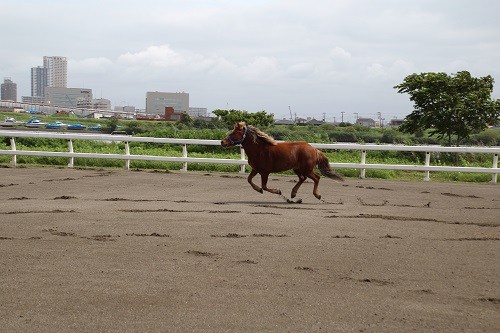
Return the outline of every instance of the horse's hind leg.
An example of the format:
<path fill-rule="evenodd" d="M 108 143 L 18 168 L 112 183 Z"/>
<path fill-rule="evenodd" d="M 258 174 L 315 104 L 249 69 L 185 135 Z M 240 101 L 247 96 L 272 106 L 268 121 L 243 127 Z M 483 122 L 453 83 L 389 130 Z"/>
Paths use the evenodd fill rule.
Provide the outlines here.
<path fill-rule="evenodd" d="M 252 169 L 252 170 L 249 175 L 247 179 L 249 184 L 251 185 L 253 189 L 260 193 L 263 193 L 263 189 L 257 186 L 252 180 L 253 178 L 258 172 Z"/>
<path fill-rule="evenodd" d="M 299 169 L 294 169 L 294 171 L 297 175 L 299 177 L 299 181 L 298 182 L 293 188 L 291 194 L 291 198 L 295 198 L 298 191 L 303 182 L 307 179 L 306 178 L 304 175 L 302 175 Z"/>
<path fill-rule="evenodd" d="M 320 176 L 315 173 L 312 170 L 307 176 L 314 181 L 314 185 L 313 192 L 314 196 L 318 199 L 321 199 L 321 195 L 318 190 L 319 180 L 320 180 Z"/>
<path fill-rule="evenodd" d="M 271 193 L 277 194 L 281 195 L 281 190 L 279 189 L 268 188 L 267 185 L 267 184 L 269 173 L 261 173 L 262 189 Z"/>

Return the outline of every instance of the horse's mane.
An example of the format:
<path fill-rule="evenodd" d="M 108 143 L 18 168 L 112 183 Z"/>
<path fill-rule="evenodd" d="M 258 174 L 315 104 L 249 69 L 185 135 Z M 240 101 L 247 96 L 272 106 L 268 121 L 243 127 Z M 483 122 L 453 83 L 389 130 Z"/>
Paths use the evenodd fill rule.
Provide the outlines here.
<path fill-rule="evenodd" d="M 247 125 L 247 135 L 250 135 L 251 138 L 253 143 L 265 143 L 271 145 L 277 145 L 278 143 L 276 140 L 267 134 L 263 132 L 257 128 L 251 125 Z"/>

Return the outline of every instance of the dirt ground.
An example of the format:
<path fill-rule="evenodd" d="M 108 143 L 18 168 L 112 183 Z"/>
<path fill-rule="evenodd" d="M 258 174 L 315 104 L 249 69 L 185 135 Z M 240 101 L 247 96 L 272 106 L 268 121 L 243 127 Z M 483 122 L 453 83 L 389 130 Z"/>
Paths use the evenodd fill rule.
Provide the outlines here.
<path fill-rule="evenodd" d="M 244 175 L 34 168 L 1 168 L 0 176 L 0 332 L 11 332 L 498 332 L 500 325 L 500 186 L 494 185 L 347 179 L 341 184 L 322 177 L 320 184 L 323 200 L 314 199 L 310 180 L 298 191 L 303 203 L 289 203 L 282 197 L 268 193 L 261 194 L 251 189 Z M 268 185 L 278 187 L 288 196 L 295 181 L 294 177 L 271 176 Z"/>

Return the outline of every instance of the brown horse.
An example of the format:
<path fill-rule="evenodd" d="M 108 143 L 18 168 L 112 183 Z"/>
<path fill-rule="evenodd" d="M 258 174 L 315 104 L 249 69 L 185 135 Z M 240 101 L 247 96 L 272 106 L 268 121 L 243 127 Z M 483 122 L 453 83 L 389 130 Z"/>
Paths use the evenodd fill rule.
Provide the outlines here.
<path fill-rule="evenodd" d="M 318 190 L 320 176 L 313 171 L 316 165 L 323 175 L 342 182 L 343 178 L 333 172 L 326 157 L 322 152 L 305 142 L 277 142 L 273 138 L 254 127 L 250 125 L 246 126 L 244 122 L 236 122 L 233 131 L 225 138 L 221 141 L 221 145 L 225 148 L 230 148 L 240 143 L 248 157 L 248 162 L 252 168 L 248 177 L 248 181 L 254 190 L 263 193 L 263 190 L 276 194 L 281 194 L 280 190 L 267 187 L 268 176 L 272 172 L 281 172 L 292 169 L 296 173 L 299 178 L 298 183 L 292 188 L 291 197 L 295 197 L 300 186 L 308 177 L 314 181 L 314 186 L 313 193 L 316 198 L 321 199 L 321 195 Z M 257 174 L 261 174 L 261 180 L 262 188 L 253 183 L 252 179 Z"/>

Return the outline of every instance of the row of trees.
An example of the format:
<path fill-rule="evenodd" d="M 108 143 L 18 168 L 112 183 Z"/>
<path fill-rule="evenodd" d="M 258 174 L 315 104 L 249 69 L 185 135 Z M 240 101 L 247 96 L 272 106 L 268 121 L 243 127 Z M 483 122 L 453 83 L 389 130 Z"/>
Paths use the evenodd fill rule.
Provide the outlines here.
<path fill-rule="evenodd" d="M 273 114 L 267 114 L 266 111 L 262 111 L 251 113 L 245 111 L 235 110 L 233 109 L 229 110 L 225 110 L 217 109 L 212 112 L 218 117 L 213 123 L 211 127 L 214 128 L 220 128 L 221 126 L 225 127 L 232 128 L 235 122 L 239 122 L 242 121 L 249 124 L 260 127 L 267 127 L 271 126 L 274 122 L 274 118 Z M 192 120 L 188 114 L 184 114 L 179 121 L 179 123 L 189 127 L 191 126 L 198 127 L 203 127 L 203 125 L 198 122 L 204 122 L 204 120 Z"/>

